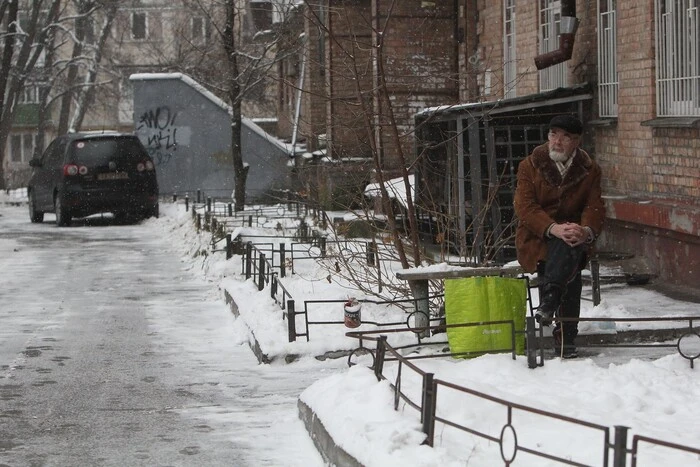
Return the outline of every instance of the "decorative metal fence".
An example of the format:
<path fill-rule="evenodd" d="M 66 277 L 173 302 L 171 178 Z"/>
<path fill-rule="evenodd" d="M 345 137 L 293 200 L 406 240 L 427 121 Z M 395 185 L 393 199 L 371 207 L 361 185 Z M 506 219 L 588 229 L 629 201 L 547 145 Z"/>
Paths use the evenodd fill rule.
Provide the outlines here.
<path fill-rule="evenodd" d="M 394 410 L 400 410 L 401 402 L 419 412 L 422 429 L 426 436 L 425 444 L 434 446 L 437 427 L 451 428 L 465 435 L 487 440 L 496 444 L 503 466 L 510 466 L 519 453 L 567 465 L 579 466 L 598 465 L 605 467 L 641 466 L 639 459 L 644 444 L 659 447 L 700 457 L 700 449 L 641 435 L 633 435 L 631 447 L 628 447 L 629 428 L 624 426 L 610 427 L 517 403 L 438 378 L 432 373 L 422 370 L 418 364 L 411 362 L 419 358 L 437 358 L 436 354 L 429 357 L 405 357 L 399 349 L 390 345 L 382 331 L 370 332 L 351 331 L 346 334 L 362 341 L 373 341 L 377 344 L 374 350 L 362 346 L 348 357 L 349 364 L 354 365 L 352 359 L 368 353 L 372 355 L 372 368 L 378 380 L 388 380 L 394 391 Z M 548 448 L 548 443 L 538 442 L 521 442 L 525 438 L 516 426 L 527 432 L 527 424 L 523 420 L 533 420 L 533 416 L 566 425 L 575 430 L 577 434 L 587 432 L 585 436 L 589 444 L 592 438 L 598 439 L 597 444 L 589 445 L 589 452 L 598 452 L 600 464 L 584 463 L 580 460 L 574 460 Z M 500 430 L 490 430 L 450 417 L 450 409 L 437 410 L 441 405 L 441 395 L 449 391 L 464 396 L 466 405 L 468 398 L 477 398 L 482 403 L 491 403 L 503 409 L 503 420 Z M 404 388 L 407 378 L 420 378 L 420 394 L 411 395 Z M 388 362 L 397 363 L 389 371 Z M 407 330 L 395 330 L 402 333 Z"/>

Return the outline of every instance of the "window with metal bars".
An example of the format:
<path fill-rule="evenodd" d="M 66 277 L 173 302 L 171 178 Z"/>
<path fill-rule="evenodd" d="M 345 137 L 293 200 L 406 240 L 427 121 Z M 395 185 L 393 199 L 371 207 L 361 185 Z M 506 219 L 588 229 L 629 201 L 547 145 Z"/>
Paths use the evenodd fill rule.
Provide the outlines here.
<path fill-rule="evenodd" d="M 561 16 L 561 4 L 560 0 L 540 0 L 539 31 L 539 52 L 542 54 L 559 49 L 560 20 Z M 567 64 L 564 62 L 539 71 L 540 91 L 546 91 L 568 86 L 567 73 Z"/>
<path fill-rule="evenodd" d="M 599 110 L 599 117 L 618 117 L 618 83 L 617 60 L 617 17 L 616 0 L 599 0 L 598 7 L 598 76 Z"/>
<path fill-rule="evenodd" d="M 662 117 L 700 116 L 700 18 L 698 0 L 656 0 L 655 18 L 656 22 L 656 76 L 657 116 Z"/>
<path fill-rule="evenodd" d="M 517 72 L 516 59 L 515 0 L 504 0 L 504 30 L 503 34 L 504 40 L 504 98 L 511 98 L 516 97 L 516 84 Z"/>

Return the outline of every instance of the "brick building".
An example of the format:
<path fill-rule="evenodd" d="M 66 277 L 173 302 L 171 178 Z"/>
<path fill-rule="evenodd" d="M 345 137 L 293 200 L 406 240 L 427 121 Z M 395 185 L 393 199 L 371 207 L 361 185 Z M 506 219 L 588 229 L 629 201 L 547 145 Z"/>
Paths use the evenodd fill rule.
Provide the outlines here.
<path fill-rule="evenodd" d="M 583 145 L 600 163 L 604 172 L 604 192 L 608 209 L 606 229 L 597 246 L 604 250 L 643 255 L 655 273 L 668 282 L 696 287 L 700 282 L 700 51 L 700 20 L 694 0 L 597 0 L 589 3 L 572 0 L 462 0 L 446 1 L 327 0 L 319 3 L 316 13 L 301 13 L 306 45 L 303 89 L 312 91 L 303 96 L 300 117 L 295 119 L 294 99 L 281 100 L 280 124 L 286 115 L 311 153 L 327 142 L 328 164 L 315 165 L 311 185 L 335 201 L 334 180 L 349 181 L 355 173 L 369 180 L 375 153 L 389 174 L 399 167 L 402 152 L 419 172 L 417 183 L 428 225 L 464 254 L 464 246 L 483 259 L 509 259 L 507 238 L 512 228 L 512 194 L 517 163 L 546 138 L 546 124 L 554 113 L 577 113 L 587 126 Z M 393 118 L 399 131 L 398 140 L 391 132 Z"/>
<path fill-rule="evenodd" d="M 409 162 L 415 158 L 415 143 L 413 135 L 413 116 L 422 108 L 459 101 L 458 64 L 455 15 L 458 3 L 409 0 L 397 2 L 342 0 L 325 0 L 300 7 L 297 13 L 305 43 L 304 53 L 299 57 L 292 57 L 280 66 L 281 76 L 279 121 L 280 135 L 290 139 L 297 137 L 305 142 L 308 153 L 323 149 L 313 161 L 299 157 L 297 166 L 308 189 L 325 204 L 351 205 L 360 197 L 364 186 L 372 180 L 376 156 L 381 166 L 391 177 L 399 173 L 402 158 Z M 295 91 L 298 87 L 308 91 L 301 94 L 301 112 L 296 112 Z M 303 68 L 305 74 L 301 80 L 298 74 Z"/>

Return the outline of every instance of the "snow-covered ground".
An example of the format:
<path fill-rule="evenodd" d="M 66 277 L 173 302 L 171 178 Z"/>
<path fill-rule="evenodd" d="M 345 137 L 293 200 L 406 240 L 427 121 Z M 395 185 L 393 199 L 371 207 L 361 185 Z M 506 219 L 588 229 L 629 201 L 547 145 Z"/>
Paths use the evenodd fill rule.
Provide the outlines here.
<path fill-rule="evenodd" d="M 620 425 L 630 428 L 629 436 L 643 435 L 700 449 L 700 370 L 672 348 L 663 350 L 617 349 L 590 351 L 577 360 L 548 359 L 543 367 L 529 370 L 524 356 L 491 355 L 470 359 L 433 359 L 413 361 L 422 371 L 434 374 L 436 378 L 504 400 L 609 428 Z M 370 369 L 361 364 L 316 381 L 299 395 L 301 401 L 312 409 L 336 443 L 363 465 L 372 466 L 503 465 L 498 443 L 478 438 L 439 422 L 436 427 L 434 447 L 424 445 L 419 412 L 402 401 L 394 411 L 394 393 L 387 381 L 377 381 Z M 270 297 L 268 288 L 260 293 L 252 282 L 241 276 L 241 257 L 226 260 L 223 251 L 212 252 L 209 232 L 197 232 L 183 205 L 162 204 L 160 219 L 151 221 L 169 238 L 181 245 L 182 258 L 235 299 L 240 314 L 235 327 L 245 325 L 264 353 L 277 361 L 292 353 L 308 364 L 310 356 L 357 347 L 357 341 L 344 335 L 349 330 L 341 325 L 312 325 L 309 343 L 303 338 L 289 344 L 286 325 L 281 308 Z M 601 431 L 516 409 L 510 412 L 501 404 L 440 387 L 436 407 L 437 416 L 485 432 L 498 439 L 502 431 L 517 437 L 517 446 L 540 450 L 585 465 L 603 465 L 604 439 Z M 646 288 L 615 285 L 603 287 L 601 305 L 583 302 L 582 317 L 625 317 L 700 316 L 699 304 L 674 300 Z M 306 300 L 345 300 L 351 297 L 366 298 L 338 275 L 309 260 L 294 263 L 295 274 L 280 280 L 299 306 Z M 700 455 L 644 444 L 636 461 L 638 466 L 700 466 Z M 364 319 L 404 321 L 406 312 L 391 307 L 369 304 L 362 309 Z M 420 403 L 421 379 L 404 367 L 402 371 L 402 391 Z M 315 306 L 316 320 L 342 320 L 342 302 Z M 515 465 L 562 465 L 517 450 Z M 618 322 L 615 330 L 669 327 L 670 323 L 640 323 Z M 243 233 L 290 232 L 294 226 L 271 222 L 270 229 Z M 395 363 L 386 363 L 385 373 L 393 383 L 399 370 Z M 512 455 L 512 436 L 506 447 L 505 457 Z M 600 332 L 593 323 L 585 332 Z M 372 325 L 363 324 L 359 329 L 371 329 Z"/>

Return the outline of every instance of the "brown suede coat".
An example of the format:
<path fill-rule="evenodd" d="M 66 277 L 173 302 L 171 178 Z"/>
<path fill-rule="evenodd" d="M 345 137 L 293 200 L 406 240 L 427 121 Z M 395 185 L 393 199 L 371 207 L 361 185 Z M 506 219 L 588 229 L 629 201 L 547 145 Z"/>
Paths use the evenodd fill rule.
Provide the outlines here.
<path fill-rule="evenodd" d="M 605 209 L 601 194 L 601 169 L 582 148 L 577 150 L 571 165 L 563 180 L 555 163 L 550 159 L 548 145 L 544 144 L 534 149 L 532 153 L 519 164 L 514 202 L 515 213 L 518 219 L 516 234 L 516 243 L 517 257 L 520 264 L 527 272 L 536 272 L 537 260 L 546 260 L 546 242 L 545 235 L 548 228 L 553 222 L 560 223 L 571 222 L 590 227 L 593 231 L 596 237 L 600 234 L 605 216 Z"/>

